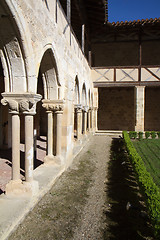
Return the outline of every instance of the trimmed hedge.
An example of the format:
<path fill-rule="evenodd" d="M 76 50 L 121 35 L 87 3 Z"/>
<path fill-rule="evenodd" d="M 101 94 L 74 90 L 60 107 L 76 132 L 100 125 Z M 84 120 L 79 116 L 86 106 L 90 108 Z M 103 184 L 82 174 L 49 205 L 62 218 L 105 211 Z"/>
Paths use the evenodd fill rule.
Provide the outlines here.
<path fill-rule="evenodd" d="M 134 168 L 139 183 L 146 200 L 146 204 L 148 208 L 151 220 L 153 225 L 156 238 L 156 239 L 160 239 L 160 191 L 156 184 L 154 183 L 152 178 L 150 174 L 146 169 L 142 159 L 137 152 L 132 143 L 127 132 L 128 131 L 123 131 L 123 136 L 128 154 L 131 162 Z"/>

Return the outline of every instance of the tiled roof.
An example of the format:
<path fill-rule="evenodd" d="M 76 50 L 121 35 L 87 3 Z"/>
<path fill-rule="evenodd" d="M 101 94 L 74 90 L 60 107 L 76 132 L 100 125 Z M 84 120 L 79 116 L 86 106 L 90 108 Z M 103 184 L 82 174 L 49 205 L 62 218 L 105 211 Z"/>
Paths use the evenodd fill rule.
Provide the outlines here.
<path fill-rule="evenodd" d="M 151 18 L 150 19 L 146 18 L 148 19 L 137 20 L 131 21 L 122 21 L 114 22 L 110 23 L 110 21 L 108 24 L 113 26 L 114 27 L 129 26 L 136 26 L 143 25 L 141 26 L 145 25 L 149 25 L 151 24 L 151 25 L 153 24 L 160 23 L 160 18 L 153 18 L 155 19 Z"/>

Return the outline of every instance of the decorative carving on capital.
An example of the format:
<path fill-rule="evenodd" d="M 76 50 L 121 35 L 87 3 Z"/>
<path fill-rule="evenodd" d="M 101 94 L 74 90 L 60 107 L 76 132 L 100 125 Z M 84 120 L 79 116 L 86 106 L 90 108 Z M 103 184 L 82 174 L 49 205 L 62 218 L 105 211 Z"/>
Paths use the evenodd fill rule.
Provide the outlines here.
<path fill-rule="evenodd" d="M 99 110 L 98 109 L 98 107 L 93 107 L 92 109 L 95 111 Z"/>
<path fill-rule="evenodd" d="M 42 100 L 43 104 L 41 105 L 47 110 L 45 111 L 59 112 L 63 112 L 64 108 L 64 101 L 62 100 Z"/>
<path fill-rule="evenodd" d="M 74 108 L 78 111 L 82 110 L 82 105 L 80 104 L 76 104 L 75 103 Z"/>
<path fill-rule="evenodd" d="M 9 112 L 13 112 L 18 113 L 19 111 L 18 102 L 14 100 L 10 99 L 5 99 L 5 98 L 1 100 L 2 105 L 6 106 L 7 104 L 9 108 Z"/>
<path fill-rule="evenodd" d="M 8 93 L 2 93 L 3 99 L 1 101 L 2 105 L 8 105 L 10 114 L 11 113 L 15 113 L 20 114 L 18 113 L 29 114 L 35 114 L 36 112 L 36 106 L 37 102 L 41 100 L 41 95 L 37 94 L 31 94 L 27 93 L 22 94 Z"/>
<path fill-rule="evenodd" d="M 83 106 L 83 110 L 84 112 L 88 112 L 89 108 L 88 106 Z"/>

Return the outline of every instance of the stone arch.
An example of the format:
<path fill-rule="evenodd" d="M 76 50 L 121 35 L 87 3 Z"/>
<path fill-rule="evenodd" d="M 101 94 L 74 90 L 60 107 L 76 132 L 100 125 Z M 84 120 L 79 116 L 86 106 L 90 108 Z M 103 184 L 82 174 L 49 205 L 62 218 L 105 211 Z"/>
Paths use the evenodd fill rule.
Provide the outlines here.
<path fill-rule="evenodd" d="M 79 86 L 79 82 L 78 77 L 77 75 L 75 79 L 74 90 L 74 95 L 73 99 L 74 109 L 74 124 L 73 122 L 74 128 L 73 126 L 74 132 L 74 139 L 77 139 L 78 137 L 78 112 L 80 109 L 80 97 Z"/>
<path fill-rule="evenodd" d="M 16 59 L 15 62 L 19 61 L 19 65 L 24 71 L 23 77 L 24 83 L 22 84 L 26 87 L 26 92 L 35 92 L 35 90 L 33 90 L 33 81 L 36 81 L 35 66 L 35 64 L 33 64 L 33 58 L 34 54 L 32 46 L 32 39 L 29 27 L 27 22 L 18 4 L 19 3 L 15 1 L 5 0 L 0 3 L 0 12 L 2 17 L 1 20 L 1 24 L 5 22 L 5 27 L 4 32 L 2 27 L 1 26 L 0 36 L 2 32 L 6 34 L 7 31 L 7 37 L 3 39 L 3 45 L 5 41 L 8 43 L 12 40 L 12 44 L 9 45 L 4 51 L 7 57 L 8 48 L 9 49 L 11 45 L 13 46 L 14 44 L 14 39 L 19 44 L 15 43 L 15 49 L 17 46 L 17 44 L 20 51 L 18 51 L 18 57 L 16 57 L 17 53 L 17 49 L 16 48 L 16 53 L 12 52 L 13 56 L 15 55 Z M 24 88 L 23 91 L 24 93 Z"/>
<path fill-rule="evenodd" d="M 74 104 L 79 104 L 80 102 L 80 98 L 79 85 L 79 81 L 77 75 L 75 79 L 74 92 Z"/>
<path fill-rule="evenodd" d="M 85 82 L 82 87 L 82 98 L 81 96 L 82 101 L 81 104 L 82 102 L 82 107 L 86 107 L 87 105 L 87 95 Z"/>
<path fill-rule="evenodd" d="M 81 100 L 82 106 L 82 134 L 86 135 L 84 134 L 86 134 L 87 126 L 87 108 L 86 110 L 87 104 L 87 93 L 85 83 L 84 83 L 82 87 L 82 98 L 81 96 L 82 102 Z"/>
<path fill-rule="evenodd" d="M 18 10 L 14 8 L 12 3 L 10 2 L 12 1 L 3 1 L 0 5 L 0 12 L 1 16 L 0 27 L 0 49 L 1 51 L 0 55 L 2 63 L 4 69 L 5 91 L 8 92 L 17 92 L 15 93 L 27 92 L 28 88 L 27 79 L 27 73 L 25 59 L 26 59 L 25 55 L 27 55 L 24 50 L 25 46 L 23 43 L 24 42 L 22 36 L 22 28 L 20 23 L 22 19 L 18 15 L 18 19 L 16 14 Z"/>
<path fill-rule="evenodd" d="M 38 82 L 40 77 L 41 78 L 42 78 L 44 93 L 44 99 L 48 99 L 53 100 L 60 99 L 60 85 L 58 72 L 57 65 L 53 52 L 51 48 L 48 48 L 43 55 L 40 65 L 38 77 Z"/>
<path fill-rule="evenodd" d="M 51 46 L 50 45 L 45 48 L 47 50 L 45 50 L 41 59 L 38 76 L 37 89 L 37 93 L 42 95 L 42 101 L 40 101 L 37 105 L 37 113 L 35 117 L 35 126 L 37 134 L 37 138 L 39 142 L 40 145 L 48 146 L 48 140 L 49 142 L 48 133 L 52 131 L 55 133 L 53 134 L 54 140 L 53 140 L 55 143 L 56 133 L 56 124 L 57 126 L 56 120 L 54 114 L 54 112 L 52 112 L 52 117 L 54 117 L 53 128 L 54 129 L 49 129 L 48 120 L 48 112 L 46 108 L 44 106 L 44 101 L 52 102 L 59 100 L 61 96 L 60 89 L 60 85 L 58 71 L 57 65 L 52 48 L 50 48 Z M 43 151 L 43 157 L 39 160 L 44 160 L 44 159 L 48 153 L 46 150 L 44 153 Z M 53 153 L 55 153 L 56 149 L 55 144 L 54 146 Z M 37 153 L 38 155 L 38 150 Z"/>

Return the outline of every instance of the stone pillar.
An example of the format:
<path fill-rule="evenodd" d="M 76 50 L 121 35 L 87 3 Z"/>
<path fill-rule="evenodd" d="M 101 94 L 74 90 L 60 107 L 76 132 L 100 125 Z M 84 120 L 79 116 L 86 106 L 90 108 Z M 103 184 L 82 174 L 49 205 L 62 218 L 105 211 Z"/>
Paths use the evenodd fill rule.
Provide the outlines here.
<path fill-rule="evenodd" d="M 91 127 L 91 108 L 89 108 L 88 113 L 88 130 L 90 133 Z"/>
<path fill-rule="evenodd" d="M 19 113 L 13 112 L 12 113 L 12 180 L 20 180 L 20 120 Z"/>
<path fill-rule="evenodd" d="M 92 132 L 93 130 L 93 108 L 91 106 L 90 115 L 90 126 Z"/>
<path fill-rule="evenodd" d="M 12 119 L 11 114 L 8 114 L 8 148 L 10 149 L 12 146 L 12 133 L 11 135 L 12 131 Z"/>
<path fill-rule="evenodd" d="M 135 112 L 136 120 L 135 131 L 144 131 L 144 115 L 145 99 L 145 86 L 136 86 L 135 89 Z"/>
<path fill-rule="evenodd" d="M 35 113 L 36 103 L 41 99 L 41 95 L 35 94 L 23 93 L 25 94 L 7 93 L 2 93 L 3 98 L 1 101 L 3 105 L 9 105 L 9 111 L 12 115 L 12 180 L 7 184 L 6 189 L 6 194 L 9 195 L 15 195 L 15 196 L 27 194 L 31 195 L 36 193 L 38 189 L 38 183 L 33 180 L 33 116 Z M 23 184 L 20 178 L 20 122 L 19 113 L 25 113 L 25 174 L 26 178 Z"/>
<path fill-rule="evenodd" d="M 32 182 L 33 180 L 33 169 L 34 153 L 34 149 L 33 145 L 34 141 L 33 136 L 33 115 L 25 115 L 25 178 L 26 182 Z"/>
<path fill-rule="evenodd" d="M 48 128 L 47 137 L 48 139 L 47 144 L 47 155 L 49 156 L 53 156 L 53 112 L 51 111 L 47 111 L 48 119 Z"/>
<path fill-rule="evenodd" d="M 98 108 L 97 107 L 93 107 L 92 121 L 93 126 L 93 130 L 96 131 L 98 130 L 97 125 L 97 114 Z"/>
<path fill-rule="evenodd" d="M 63 111 L 55 111 L 57 121 L 55 122 L 57 122 L 56 127 L 56 156 L 60 157 L 61 155 L 61 146 L 62 130 L 62 117 Z"/>
<path fill-rule="evenodd" d="M 88 108 L 86 107 L 84 107 L 84 129 L 83 134 L 86 135 L 87 131 L 87 116 Z"/>
<path fill-rule="evenodd" d="M 6 186 L 6 190 L 5 188 L 6 195 L 15 195 L 19 194 L 20 191 L 21 193 L 22 183 L 22 182 L 20 178 L 20 125 L 19 108 L 18 103 L 15 99 L 11 98 L 6 98 L 3 96 L 4 94 L 2 93 L 3 98 L 4 97 L 1 101 L 2 104 L 4 105 L 8 105 L 9 107 L 9 113 L 11 114 L 12 128 L 12 135 L 11 133 L 12 141 L 12 175 L 11 180 Z"/>
<path fill-rule="evenodd" d="M 82 135 L 82 108 L 81 104 L 77 104 L 75 105 L 75 109 L 77 116 L 77 140 L 80 140 Z"/>
<path fill-rule="evenodd" d="M 60 165 L 62 164 L 61 147 L 62 128 L 62 118 L 64 101 L 62 100 L 43 100 L 43 105 L 42 105 L 46 110 L 47 108 L 48 118 L 48 144 L 48 154 L 45 159 L 45 163 L 50 164 L 56 164 Z M 53 111 L 56 118 L 56 140 L 55 145 L 56 143 L 56 154 L 54 157 L 53 152 L 54 141 L 53 130 Z"/>
<path fill-rule="evenodd" d="M 47 112 L 48 121 L 47 132 L 47 155 L 44 159 L 44 162 L 47 163 L 52 162 L 54 157 L 53 154 L 53 110 L 49 110 L 45 112 Z"/>

